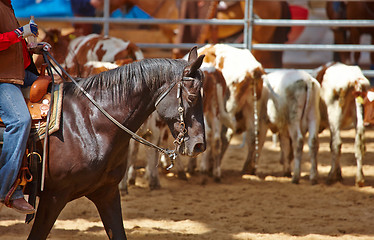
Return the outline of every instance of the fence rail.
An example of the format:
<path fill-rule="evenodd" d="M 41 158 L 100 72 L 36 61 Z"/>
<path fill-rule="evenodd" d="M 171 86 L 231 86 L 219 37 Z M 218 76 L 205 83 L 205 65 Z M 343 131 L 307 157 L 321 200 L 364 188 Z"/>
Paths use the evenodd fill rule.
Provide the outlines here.
<path fill-rule="evenodd" d="M 102 23 L 104 27 L 103 29 L 104 35 L 109 35 L 109 24 L 139 25 L 137 24 L 147 25 L 174 24 L 189 25 L 243 25 L 244 39 L 244 43 L 232 44 L 228 44 L 234 47 L 268 51 L 335 51 L 340 52 L 344 51 L 359 52 L 374 52 L 374 46 L 370 45 L 355 45 L 343 44 L 339 45 L 329 44 L 276 44 L 272 43 L 266 44 L 252 44 L 252 30 L 251 26 L 261 25 L 262 26 L 307 26 L 330 27 L 374 27 L 374 20 L 299 20 L 277 19 L 259 19 L 254 16 L 252 10 L 253 0 L 245 0 L 246 8 L 244 19 L 232 19 L 228 20 L 212 19 L 131 19 L 109 18 L 109 0 L 104 0 L 104 17 L 43 17 L 37 18 L 38 22 L 46 22 L 50 21 L 59 22 L 84 23 Z M 175 48 L 188 49 L 196 45 L 201 46 L 201 44 L 191 43 L 166 44 L 160 43 L 136 43 L 141 48 L 147 48 L 170 49 Z M 365 70 L 365 75 L 369 77 L 374 77 L 374 70 Z M 28 19 L 20 19 L 25 21 Z M 276 70 L 271 68 L 271 71 Z"/>

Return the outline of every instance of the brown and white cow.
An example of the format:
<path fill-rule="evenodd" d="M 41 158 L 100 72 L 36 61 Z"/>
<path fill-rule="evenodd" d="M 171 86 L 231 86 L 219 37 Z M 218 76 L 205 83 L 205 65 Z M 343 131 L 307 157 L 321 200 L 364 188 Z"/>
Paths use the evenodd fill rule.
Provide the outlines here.
<path fill-rule="evenodd" d="M 363 74 L 361 70 L 358 66 L 350 66 L 340 63 L 329 63 L 316 69 L 314 74 L 321 85 L 321 128 L 329 128 L 331 136 L 331 143 L 330 143 L 332 158 L 330 171 L 328 177 L 328 184 L 342 179 L 340 161 L 342 141 L 340 135 L 342 129 L 354 126 L 356 130 L 355 143 L 355 157 L 357 162 L 356 183 L 359 187 L 364 185 L 364 177 L 362 167 L 362 159 L 365 151 L 364 138 L 363 101 L 364 93 L 370 88 L 370 82 Z"/>
<path fill-rule="evenodd" d="M 363 103 L 364 109 L 364 123 L 365 127 L 370 127 L 374 126 L 374 88 L 370 88 L 365 95 Z"/>
<path fill-rule="evenodd" d="M 245 132 L 247 145 L 259 147 L 254 149 L 249 149 L 246 161 L 243 167 L 243 173 L 254 173 L 256 160 L 259 156 L 263 142 L 258 142 L 258 140 L 263 141 L 265 138 L 267 127 L 267 120 L 265 102 L 262 97 L 263 83 L 262 77 L 265 75 L 262 65 L 256 60 L 248 49 L 240 49 L 224 44 L 217 44 L 213 45 L 209 44 L 197 50 L 199 54 L 205 54 L 204 61 L 202 67 L 212 66 L 220 70 L 225 78 L 227 87 L 229 91 L 229 97 L 226 102 L 220 101 L 220 107 L 221 111 L 220 120 L 224 126 L 231 129 L 225 136 L 225 141 L 230 142 L 233 133 L 240 133 Z M 222 159 L 224 150 L 221 154 Z"/>
<path fill-rule="evenodd" d="M 204 174 L 212 174 L 215 180 L 216 181 L 220 181 L 222 175 L 221 170 L 221 160 L 229 144 L 229 139 L 232 134 L 232 130 L 227 127 L 222 120 L 225 118 L 222 114 L 227 114 L 226 109 L 222 108 L 229 97 L 229 91 L 226 85 L 226 82 L 222 72 L 214 67 L 204 67 L 200 69 L 204 72 L 203 97 L 204 115 L 207 147 L 205 151 L 202 155 L 202 158 L 200 164 L 200 172 Z M 191 160 L 189 161 L 189 172 L 191 172 Z"/>
<path fill-rule="evenodd" d="M 310 180 L 312 184 L 316 184 L 318 176 L 317 163 L 317 156 L 319 144 L 318 137 L 318 133 L 320 121 L 319 103 L 320 95 L 320 84 L 311 75 L 304 71 L 300 70 L 289 69 L 275 71 L 267 75 L 264 86 L 269 92 L 269 98 L 267 104 L 267 112 L 269 119 L 269 126 L 273 133 L 278 133 L 279 135 L 284 171 L 285 175 L 291 175 L 290 161 L 294 160 L 294 166 L 292 178 L 292 183 L 299 183 L 301 170 L 301 162 L 305 135 L 308 131 L 308 142 L 311 165 L 310 174 Z M 254 146 L 248 146 L 250 149 Z"/>
<path fill-rule="evenodd" d="M 88 72 L 84 67 L 85 64 L 90 61 L 103 62 L 114 62 L 117 60 L 127 61 L 129 62 L 139 60 L 144 58 L 140 49 L 132 42 L 113 37 L 107 37 L 96 34 L 92 34 L 85 36 L 75 36 L 74 34 L 62 35 L 60 31 L 52 29 L 46 32 L 46 37 L 41 41 L 50 43 L 52 47 L 51 52 L 52 55 L 61 66 L 64 67 L 67 72 L 73 76 L 82 77 Z M 36 61 L 37 66 L 44 62 L 41 55 Z"/>

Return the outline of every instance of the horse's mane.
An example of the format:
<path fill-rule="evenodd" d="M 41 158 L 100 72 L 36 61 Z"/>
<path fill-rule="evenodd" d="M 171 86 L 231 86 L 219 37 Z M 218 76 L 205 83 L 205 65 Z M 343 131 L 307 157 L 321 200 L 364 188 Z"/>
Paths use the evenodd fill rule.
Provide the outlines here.
<path fill-rule="evenodd" d="M 76 79 L 79 85 L 86 91 L 92 93 L 95 97 L 99 97 L 104 94 L 108 96 L 112 95 L 113 100 L 119 101 L 123 99 L 127 100 L 131 93 L 147 88 L 152 92 L 156 91 L 162 84 L 182 77 L 183 71 L 188 62 L 183 60 L 179 60 L 159 58 L 160 59 L 144 59 L 140 61 L 132 63 L 85 78 L 80 78 Z M 75 95 L 77 96 L 83 94 L 81 90 L 73 83 L 64 84 L 64 95 Z"/>

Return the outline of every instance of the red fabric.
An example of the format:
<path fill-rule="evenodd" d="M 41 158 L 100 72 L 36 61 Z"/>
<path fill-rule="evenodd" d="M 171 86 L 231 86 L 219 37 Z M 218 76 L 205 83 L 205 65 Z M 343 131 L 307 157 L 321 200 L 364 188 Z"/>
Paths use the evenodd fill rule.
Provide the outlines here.
<path fill-rule="evenodd" d="M 1 34 L 0 35 L 0 51 L 6 50 L 8 48 L 13 44 L 18 42 L 21 41 L 19 40 L 16 33 L 12 31 L 13 32 L 8 32 Z"/>
<path fill-rule="evenodd" d="M 304 20 L 308 19 L 308 15 L 309 15 L 308 9 L 305 8 L 301 6 L 295 5 L 290 5 L 291 18 L 295 20 Z M 297 40 L 297 39 L 302 33 L 305 27 L 303 26 L 292 26 L 291 29 L 290 33 L 288 35 L 288 39 L 289 39 L 287 43 L 292 43 Z"/>
<path fill-rule="evenodd" d="M 29 54 L 25 40 L 21 38 L 18 38 L 16 33 L 12 31 L 13 32 L 8 32 L 1 34 L 0 35 L 0 51 L 4 50 L 8 48 L 13 44 L 18 42 L 21 41 L 23 48 L 24 67 L 26 69 L 31 63 L 30 55 Z"/>

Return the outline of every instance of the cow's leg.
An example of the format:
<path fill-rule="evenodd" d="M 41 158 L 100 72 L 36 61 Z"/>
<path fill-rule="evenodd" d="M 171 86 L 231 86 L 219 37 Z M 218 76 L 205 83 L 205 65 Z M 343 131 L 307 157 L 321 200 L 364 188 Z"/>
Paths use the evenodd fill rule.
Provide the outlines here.
<path fill-rule="evenodd" d="M 146 171 L 149 183 L 149 186 L 151 190 L 160 189 L 161 187 L 158 170 L 158 154 L 157 150 L 153 149 L 147 149 L 148 155 L 146 156 L 147 158 L 147 162 Z"/>
<path fill-rule="evenodd" d="M 210 167 L 211 148 L 210 145 L 207 145 L 207 147 L 205 151 L 202 155 L 202 158 L 200 164 L 200 171 L 203 175 L 204 174 L 208 175 Z"/>
<path fill-rule="evenodd" d="M 364 185 L 364 176 L 362 168 L 362 160 L 364 155 L 365 149 L 364 131 L 363 112 L 363 106 L 356 98 L 355 102 L 356 106 L 356 118 L 357 120 L 355 125 L 356 125 L 355 147 L 355 156 L 357 163 L 356 184 L 357 185 L 361 187 Z"/>
<path fill-rule="evenodd" d="M 213 132 L 209 125 L 210 124 L 206 124 L 206 130 L 205 128 L 206 138 L 206 150 L 202 153 L 202 157 L 200 163 L 200 172 L 202 176 L 202 184 L 206 184 L 208 179 L 207 176 L 211 173 L 212 167 L 212 161 L 213 163 L 212 156 L 212 147 L 213 135 L 212 137 Z"/>
<path fill-rule="evenodd" d="M 246 139 L 248 150 L 247 157 L 242 169 L 242 174 L 246 174 L 255 175 L 256 173 L 256 161 L 259 159 L 255 159 L 259 156 L 255 154 L 257 153 L 258 155 L 258 152 L 256 148 L 255 134 L 253 130 L 253 128 L 249 129 L 248 129 L 246 133 Z"/>
<path fill-rule="evenodd" d="M 289 127 L 289 131 L 292 143 L 292 149 L 294 157 L 294 167 L 292 179 L 292 183 L 298 184 L 300 179 L 301 171 L 301 164 L 303 149 L 304 141 L 303 136 L 301 132 L 300 125 L 298 124 L 290 124 Z"/>
<path fill-rule="evenodd" d="M 340 162 L 341 149 L 342 143 L 340 135 L 340 124 L 342 116 L 342 110 L 337 100 L 334 104 L 328 107 L 328 111 L 329 115 L 328 115 L 330 130 L 331 139 L 330 142 L 331 158 L 332 156 L 331 163 L 331 168 L 327 179 L 327 183 L 330 184 L 337 181 L 341 181 L 342 179 L 341 171 Z"/>
<path fill-rule="evenodd" d="M 212 156 L 211 156 L 213 160 L 212 165 L 212 174 L 215 182 L 220 182 L 221 180 L 221 156 L 220 152 L 222 148 L 222 144 L 219 136 L 217 139 L 215 136 L 214 142 Z"/>
<path fill-rule="evenodd" d="M 105 186 L 91 194 L 87 196 L 90 200 L 94 203 L 98 210 L 106 232 L 110 240 L 121 240 L 126 239 L 125 228 L 124 230 L 122 215 L 120 197 L 119 190 L 117 185 Z"/>
<path fill-rule="evenodd" d="M 175 160 L 175 168 L 176 166 L 177 175 L 178 179 L 185 180 L 187 180 L 187 176 L 185 171 L 185 167 L 181 158 L 177 157 Z"/>
<path fill-rule="evenodd" d="M 46 239 L 56 220 L 58 216 L 69 200 L 67 198 L 67 194 L 59 195 L 53 194 L 45 190 L 41 194 L 36 214 L 35 220 L 28 238 L 28 240 L 41 240 Z"/>
<path fill-rule="evenodd" d="M 261 153 L 266 137 L 266 133 L 268 128 L 267 125 L 264 120 L 261 119 L 259 122 L 257 139 L 257 143 L 256 144 L 256 139 L 255 132 L 252 130 L 255 128 L 250 127 L 249 131 L 247 131 L 246 135 L 248 139 L 247 142 L 248 148 L 248 152 L 246 161 L 244 164 L 242 171 L 243 174 L 248 173 L 254 175 L 256 174 L 256 170 L 257 166 L 256 166 L 260 158 Z"/>
<path fill-rule="evenodd" d="M 128 152 L 128 163 L 127 170 L 125 176 L 125 178 L 128 184 L 131 185 L 135 185 L 136 179 L 136 175 L 135 164 L 137 161 L 139 149 L 139 145 L 140 145 L 137 141 L 133 140 L 130 140 Z"/>
<path fill-rule="evenodd" d="M 222 175 L 221 166 L 223 157 L 229 145 L 232 135 L 233 134 L 232 129 L 227 128 L 225 125 L 221 125 L 220 134 L 219 136 L 216 136 L 216 140 L 214 154 L 212 152 L 213 160 L 213 174 L 215 182 L 220 182 L 221 180 Z"/>
<path fill-rule="evenodd" d="M 283 172 L 284 176 L 289 177 L 291 177 L 291 170 L 290 165 L 292 158 L 293 160 L 293 155 L 291 147 L 292 142 L 287 131 L 281 131 L 279 134 L 279 142 L 282 156 L 281 159 L 283 159 Z"/>
<path fill-rule="evenodd" d="M 212 141 L 212 145 L 211 149 L 212 153 L 212 174 L 215 182 L 220 182 L 221 180 L 221 159 L 222 153 L 221 155 L 222 145 L 222 138 L 221 140 L 222 130 L 223 126 L 220 121 L 218 117 L 213 119 L 212 134 L 213 136 Z"/>
<path fill-rule="evenodd" d="M 319 146 L 319 141 L 318 134 L 320 122 L 320 114 L 319 103 L 320 95 L 317 90 L 313 92 L 311 88 L 311 96 L 309 102 L 309 109 L 307 112 L 306 124 L 303 124 L 304 126 L 307 125 L 307 129 L 303 128 L 303 133 L 306 133 L 306 129 L 309 133 L 308 141 L 309 149 L 309 153 L 311 165 L 310 174 L 310 181 L 312 185 L 317 184 L 318 180 L 318 164 L 317 157 Z"/>
<path fill-rule="evenodd" d="M 187 168 L 187 172 L 192 175 L 193 174 L 195 173 L 195 169 L 197 168 L 197 159 L 196 157 L 192 157 L 190 158 L 189 159 Z"/>
<path fill-rule="evenodd" d="M 315 124 L 315 122 L 310 122 L 309 125 L 309 136 L 308 138 L 309 152 L 311 164 L 310 175 L 310 180 L 313 185 L 318 183 L 318 169 L 317 164 L 318 166 L 317 156 L 319 147 L 318 130 L 318 125 Z"/>
<path fill-rule="evenodd" d="M 202 153 L 202 157 L 200 163 L 200 172 L 202 176 L 202 179 L 201 184 L 206 184 L 208 180 L 208 176 L 210 172 L 211 168 L 211 164 L 212 160 L 211 159 L 212 157 L 211 152 L 212 154 L 210 142 L 207 141 L 206 149 L 204 153 Z"/>

